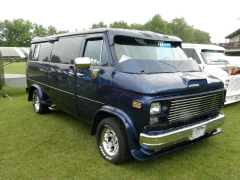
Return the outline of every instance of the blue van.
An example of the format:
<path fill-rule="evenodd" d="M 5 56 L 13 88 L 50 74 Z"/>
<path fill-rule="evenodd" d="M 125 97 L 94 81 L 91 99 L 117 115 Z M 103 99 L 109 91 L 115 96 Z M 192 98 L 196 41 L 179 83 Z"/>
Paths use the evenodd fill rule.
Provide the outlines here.
<path fill-rule="evenodd" d="M 224 124 L 225 116 L 219 112 L 223 106 L 226 93 L 222 81 L 213 76 L 201 71 L 196 62 L 188 59 L 181 47 L 181 39 L 147 31 L 116 29 L 107 28 L 90 30 L 44 37 L 33 38 L 26 71 L 27 83 L 28 101 L 32 101 L 34 111 L 39 114 L 46 113 L 53 108 L 58 108 L 92 125 L 91 135 L 96 135 L 97 144 L 100 153 L 104 159 L 114 164 L 121 164 L 127 162 L 133 157 L 141 161 L 149 159 L 193 144 L 199 141 L 217 134 L 222 131 L 220 127 Z"/>

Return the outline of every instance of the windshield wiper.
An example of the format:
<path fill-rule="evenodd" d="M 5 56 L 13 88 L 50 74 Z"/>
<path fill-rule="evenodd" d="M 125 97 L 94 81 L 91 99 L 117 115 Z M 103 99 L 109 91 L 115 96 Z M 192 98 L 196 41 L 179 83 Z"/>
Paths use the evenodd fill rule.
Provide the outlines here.
<path fill-rule="evenodd" d="M 180 72 L 176 67 L 172 65 L 162 61 L 158 61 L 160 62 L 174 68 L 177 72 Z M 178 64 L 178 66 L 179 66 L 179 65 Z"/>

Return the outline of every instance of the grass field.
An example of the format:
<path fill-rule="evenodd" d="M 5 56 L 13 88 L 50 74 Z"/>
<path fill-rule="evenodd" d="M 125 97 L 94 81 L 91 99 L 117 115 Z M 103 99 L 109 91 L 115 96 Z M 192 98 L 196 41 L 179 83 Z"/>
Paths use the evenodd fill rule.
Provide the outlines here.
<path fill-rule="evenodd" d="M 1 126 L 0 141 L 1 146 L 0 153 L 0 179 L 99 179 L 190 179 L 236 179 L 240 179 L 240 164 L 239 119 L 240 102 L 226 107 L 222 110 L 227 116 L 225 125 L 223 127 L 223 133 L 192 146 L 148 161 L 142 162 L 135 160 L 123 165 L 116 166 L 104 161 L 98 152 L 95 141 L 95 136 L 90 136 L 90 126 L 80 121 L 61 111 L 57 111 L 43 115 L 39 115 L 33 112 L 31 102 L 27 102 L 27 95 L 24 89 L 15 89 L 4 87 L 11 99 L 0 97 L 0 128 Z"/>
<path fill-rule="evenodd" d="M 9 65 L 4 66 L 4 73 L 7 74 L 25 74 L 26 72 L 26 62 L 16 62 L 14 63 L 13 63 Z"/>
<path fill-rule="evenodd" d="M 227 116 L 226 121 L 222 128 L 222 133 L 192 146 L 154 159 L 143 162 L 135 160 L 125 164 L 117 166 L 111 164 L 103 160 L 98 151 L 96 144 L 95 136 L 90 136 L 91 127 L 79 120 L 61 111 L 55 111 L 48 114 L 40 115 L 33 112 L 32 103 L 27 101 L 27 95 L 24 89 L 14 89 L 5 86 L 4 89 L 12 99 L 0 97 L 0 180 L 53 179 L 89 179 L 98 180 L 107 179 L 123 180 L 127 179 L 152 180 L 158 179 L 171 180 L 224 180 L 228 179 L 233 180 L 240 180 L 240 143 L 239 139 L 240 135 L 240 103 L 236 103 L 225 107 L 222 111 Z"/>

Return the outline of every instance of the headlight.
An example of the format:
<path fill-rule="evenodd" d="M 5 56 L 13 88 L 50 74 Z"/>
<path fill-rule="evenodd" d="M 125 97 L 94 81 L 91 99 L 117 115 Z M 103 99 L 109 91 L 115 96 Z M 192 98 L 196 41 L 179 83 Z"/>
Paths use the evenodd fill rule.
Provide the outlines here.
<path fill-rule="evenodd" d="M 159 102 L 155 102 L 151 104 L 150 109 L 150 115 L 154 115 L 160 113 L 161 109 L 161 103 Z"/>

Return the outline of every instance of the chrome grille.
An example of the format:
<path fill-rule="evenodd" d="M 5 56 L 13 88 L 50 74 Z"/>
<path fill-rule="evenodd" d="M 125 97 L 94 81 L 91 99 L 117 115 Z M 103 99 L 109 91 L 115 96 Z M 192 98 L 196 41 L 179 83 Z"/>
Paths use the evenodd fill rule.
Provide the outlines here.
<path fill-rule="evenodd" d="M 171 101 L 170 110 L 168 118 L 169 121 L 180 120 L 180 119 L 189 118 L 195 116 L 196 116 L 207 113 L 209 112 L 218 110 L 220 108 L 223 96 L 223 92 L 218 93 L 212 94 L 189 98 L 183 99 L 173 100 Z"/>

